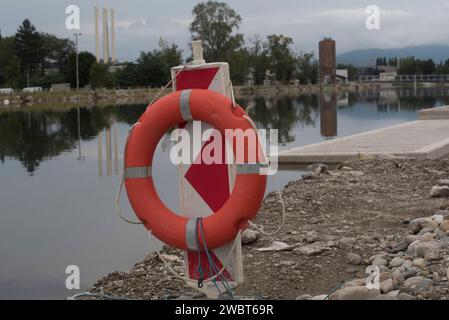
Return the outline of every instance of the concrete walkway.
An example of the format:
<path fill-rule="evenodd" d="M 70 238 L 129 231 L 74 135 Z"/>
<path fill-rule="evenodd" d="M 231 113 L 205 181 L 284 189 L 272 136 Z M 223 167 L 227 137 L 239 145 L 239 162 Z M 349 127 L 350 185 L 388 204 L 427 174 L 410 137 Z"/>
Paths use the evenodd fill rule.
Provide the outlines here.
<path fill-rule="evenodd" d="M 445 119 L 449 119 L 449 106 L 443 106 L 441 107 L 433 108 L 421 110 L 419 113 L 419 120 L 430 120 Z"/>
<path fill-rule="evenodd" d="M 284 151 L 279 153 L 279 164 L 329 163 L 336 163 L 344 161 L 369 157 L 379 155 L 390 155 L 420 159 L 435 159 L 440 158 L 449 154 L 449 114 L 444 120 L 421 120 L 363 133 L 305 146 Z"/>

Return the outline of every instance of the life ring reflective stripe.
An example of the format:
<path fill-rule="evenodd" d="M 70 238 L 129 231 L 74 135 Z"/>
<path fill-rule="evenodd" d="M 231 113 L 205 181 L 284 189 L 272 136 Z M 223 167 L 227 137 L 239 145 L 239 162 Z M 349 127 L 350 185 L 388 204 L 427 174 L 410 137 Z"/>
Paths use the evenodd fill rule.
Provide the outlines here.
<path fill-rule="evenodd" d="M 246 114 L 242 108 L 234 105 L 227 97 L 211 91 L 199 89 L 193 89 L 173 93 L 159 100 L 148 108 L 139 120 L 140 124 L 134 128 L 129 138 L 125 152 L 125 185 L 131 205 L 138 218 L 142 220 L 145 227 L 160 240 L 169 245 L 177 248 L 194 250 L 204 248 L 202 241 L 196 233 L 196 220 L 188 219 L 176 214 L 166 207 L 159 197 L 154 184 L 151 171 L 153 156 L 159 141 L 167 131 L 185 121 L 197 120 L 209 123 L 225 136 L 225 129 L 253 130 L 249 122 L 244 118 Z M 208 249 L 214 249 L 232 241 L 236 236 L 239 230 L 245 229 L 248 225 L 248 220 L 253 219 L 257 213 L 264 196 L 267 181 L 265 175 L 260 175 L 259 170 L 265 161 L 262 153 L 258 152 L 257 161 L 253 163 L 237 163 L 235 184 L 230 197 L 222 207 L 211 215 L 203 218 L 204 234 Z M 247 155 L 247 144 L 245 144 L 245 155 Z M 234 155 L 237 150 L 234 143 Z"/>

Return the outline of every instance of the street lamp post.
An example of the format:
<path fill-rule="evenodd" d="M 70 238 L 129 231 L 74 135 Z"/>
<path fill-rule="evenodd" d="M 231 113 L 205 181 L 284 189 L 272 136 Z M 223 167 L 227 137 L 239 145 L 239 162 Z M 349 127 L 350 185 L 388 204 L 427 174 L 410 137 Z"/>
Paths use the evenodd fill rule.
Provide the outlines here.
<path fill-rule="evenodd" d="M 78 41 L 78 37 L 82 35 L 81 33 L 74 33 L 75 38 L 76 52 L 76 90 L 79 91 L 79 54 Z M 77 119 L 78 131 L 79 149 L 79 153 L 78 160 L 83 160 L 82 154 L 81 143 L 81 125 L 80 108 L 78 105 L 77 110 Z"/>
<path fill-rule="evenodd" d="M 74 36 L 75 36 L 76 46 L 76 88 L 78 92 L 79 90 L 79 58 L 78 41 L 78 37 L 82 35 L 81 33 L 75 33 Z"/>

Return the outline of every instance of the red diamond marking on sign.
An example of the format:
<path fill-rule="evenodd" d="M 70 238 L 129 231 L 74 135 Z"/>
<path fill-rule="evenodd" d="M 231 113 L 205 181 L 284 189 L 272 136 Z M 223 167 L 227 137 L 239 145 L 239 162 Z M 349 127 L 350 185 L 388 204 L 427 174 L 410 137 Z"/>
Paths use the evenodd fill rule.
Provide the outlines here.
<path fill-rule="evenodd" d="M 200 153 L 197 158 L 187 171 L 185 175 L 187 180 L 211 209 L 214 212 L 218 211 L 228 199 L 230 195 L 229 188 L 229 181 L 228 166 L 225 162 L 225 140 L 222 136 L 222 159 L 221 164 L 206 164 L 202 162 L 201 157 L 204 149 L 212 140 L 207 141 L 202 148 Z"/>

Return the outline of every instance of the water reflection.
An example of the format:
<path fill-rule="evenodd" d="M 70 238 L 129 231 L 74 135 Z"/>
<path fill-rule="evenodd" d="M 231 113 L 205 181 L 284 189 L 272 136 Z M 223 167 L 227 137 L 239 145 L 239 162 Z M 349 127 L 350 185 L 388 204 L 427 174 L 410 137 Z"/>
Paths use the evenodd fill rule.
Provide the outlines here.
<path fill-rule="evenodd" d="M 127 107 L 76 108 L 64 111 L 49 110 L 41 111 L 17 111 L 0 113 L 0 161 L 4 162 L 9 157 L 20 161 L 29 174 L 33 174 L 42 162 L 49 160 L 61 154 L 78 148 L 78 159 L 84 159 L 82 152 L 82 141 L 90 141 L 96 138 L 100 132 L 105 131 L 104 136 L 106 144 L 106 167 L 107 175 L 112 175 L 112 151 L 114 155 L 114 171 L 118 172 L 118 142 L 117 129 L 113 124 L 117 122 L 134 123 L 144 110 L 144 106 L 125 106 Z M 102 156 L 102 150 L 99 145 L 98 153 Z M 101 134 L 98 140 L 100 145 L 102 142 Z"/>
<path fill-rule="evenodd" d="M 320 128 L 321 136 L 328 138 L 332 138 L 336 136 L 338 131 L 337 126 L 337 95 L 334 91 L 329 93 L 320 93 Z"/>
<path fill-rule="evenodd" d="M 98 150 L 98 174 L 101 178 L 104 174 L 104 161 L 106 162 L 106 176 L 119 175 L 119 157 L 118 136 L 118 132 L 117 125 L 114 123 L 111 128 L 107 128 L 98 134 L 97 140 Z M 103 161 L 103 149 L 105 149 L 106 158 Z M 103 133 L 105 137 L 105 145 L 103 145 Z"/>
<path fill-rule="evenodd" d="M 77 108 L 66 111 L 47 110 L 43 111 L 17 111 L 0 113 L 0 161 L 4 163 L 6 158 L 18 159 L 31 176 L 39 168 L 40 164 L 63 153 L 78 149 L 78 159 L 84 159 L 82 152 L 82 141 L 90 141 L 98 136 L 99 176 L 117 174 L 119 170 L 118 159 L 118 135 L 115 123 L 133 124 L 145 110 L 145 106 L 121 106 L 117 107 L 87 108 Z M 374 104 L 378 113 L 388 113 L 414 112 L 422 108 L 449 104 L 449 88 L 404 88 L 394 90 L 377 90 L 345 93 L 325 92 L 294 97 L 289 96 L 273 97 L 254 97 L 237 101 L 242 105 L 252 105 L 250 113 L 258 127 L 269 129 L 274 128 L 279 130 L 280 144 L 285 146 L 297 142 L 296 128 L 315 127 L 319 122 L 321 135 L 324 139 L 339 136 L 338 115 L 340 110 L 351 110 L 355 106 Z M 103 169 L 104 159 L 107 165 Z"/>

